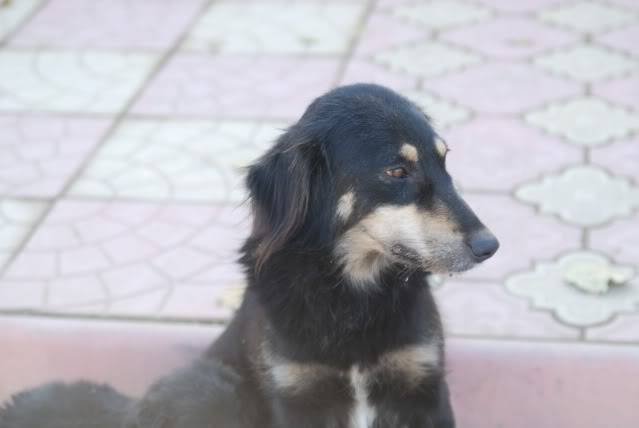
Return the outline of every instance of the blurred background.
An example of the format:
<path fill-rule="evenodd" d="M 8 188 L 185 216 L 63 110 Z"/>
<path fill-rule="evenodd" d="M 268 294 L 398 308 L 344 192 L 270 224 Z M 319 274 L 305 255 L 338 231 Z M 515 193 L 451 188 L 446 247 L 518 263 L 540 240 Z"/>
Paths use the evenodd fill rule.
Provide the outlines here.
<path fill-rule="evenodd" d="M 285 127 L 295 122 L 311 99 L 340 84 L 373 81 L 396 89 L 424 107 L 451 148 L 449 168 L 468 202 L 502 242 L 500 252 L 483 266 L 456 278 L 440 278 L 433 285 L 450 338 L 451 384 L 462 427 L 585 427 L 628 428 L 639 427 L 639 279 L 639 0 L 477 0 L 443 1 L 395 0 L 215 0 L 1 0 L 0 11 L 0 402 L 16 391 L 50 379 L 87 377 L 110 382 L 127 393 L 140 394 L 152 379 L 195 357 L 223 326 L 241 298 L 244 280 L 234 259 L 249 226 L 241 169 L 262 153 Z"/>

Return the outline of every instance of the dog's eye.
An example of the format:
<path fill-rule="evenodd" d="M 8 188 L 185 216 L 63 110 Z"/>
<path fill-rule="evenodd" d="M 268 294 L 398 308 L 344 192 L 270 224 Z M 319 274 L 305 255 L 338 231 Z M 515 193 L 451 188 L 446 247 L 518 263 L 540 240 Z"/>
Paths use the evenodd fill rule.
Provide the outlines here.
<path fill-rule="evenodd" d="M 403 167 L 397 167 L 389 169 L 385 170 L 386 175 L 396 178 L 405 178 L 409 175 L 408 174 L 407 170 Z"/>

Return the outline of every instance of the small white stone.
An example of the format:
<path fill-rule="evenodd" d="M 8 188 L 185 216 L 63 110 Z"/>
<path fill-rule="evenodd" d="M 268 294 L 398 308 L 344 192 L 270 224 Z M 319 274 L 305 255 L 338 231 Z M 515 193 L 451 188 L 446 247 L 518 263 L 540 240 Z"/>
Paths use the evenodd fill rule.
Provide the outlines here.
<path fill-rule="evenodd" d="M 610 287 L 616 285 L 620 285 L 632 279 L 634 273 L 632 268 L 626 268 L 614 267 L 606 264 L 586 263 L 573 263 L 565 268 L 563 272 L 563 279 L 568 283 L 585 292 L 599 294 L 609 291 Z"/>
<path fill-rule="evenodd" d="M 553 310 L 559 319 L 571 325 L 586 327 L 604 322 L 619 312 L 633 311 L 639 303 L 639 281 L 634 280 L 635 270 L 628 266 L 615 265 L 599 254 L 585 251 L 578 251 L 563 256 L 556 262 L 545 262 L 537 263 L 533 270 L 508 277 L 505 284 L 512 293 L 527 298 L 534 308 Z M 625 284 L 607 292 L 601 291 L 609 287 L 610 282 L 614 284 Z"/>

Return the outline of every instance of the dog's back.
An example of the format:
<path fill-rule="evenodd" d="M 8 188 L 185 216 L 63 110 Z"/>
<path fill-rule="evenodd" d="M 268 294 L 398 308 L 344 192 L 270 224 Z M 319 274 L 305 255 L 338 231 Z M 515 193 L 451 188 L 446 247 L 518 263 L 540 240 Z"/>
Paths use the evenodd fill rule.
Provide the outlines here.
<path fill-rule="evenodd" d="M 209 359 L 202 359 L 163 378 L 150 387 L 142 400 L 135 401 L 119 393 L 109 386 L 83 382 L 70 384 L 52 383 L 14 395 L 9 403 L 0 408 L 0 428 L 200 428 L 209 427 L 242 428 L 257 426 L 255 412 L 241 403 L 243 395 L 242 380 L 234 370 Z"/>
<path fill-rule="evenodd" d="M 73 384 L 53 383 L 31 390 L 14 395 L 9 403 L 0 409 L 0 428 L 116 428 L 121 426 L 132 400 L 106 385 L 98 385 L 86 382 L 79 382 Z"/>

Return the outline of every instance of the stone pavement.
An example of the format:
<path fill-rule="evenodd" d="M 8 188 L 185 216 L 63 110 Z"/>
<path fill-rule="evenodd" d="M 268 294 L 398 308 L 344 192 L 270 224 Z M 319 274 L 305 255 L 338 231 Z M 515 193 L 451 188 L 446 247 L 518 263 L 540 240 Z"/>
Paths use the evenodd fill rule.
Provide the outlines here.
<path fill-rule="evenodd" d="M 0 315 L 22 319 L 31 316 L 221 323 L 228 318 L 242 294 L 243 277 L 235 262 L 237 249 L 249 227 L 241 182 L 242 168 L 262 152 L 286 125 L 292 123 L 314 97 L 337 85 L 362 81 L 386 84 L 412 98 L 430 114 L 450 146 L 449 167 L 471 206 L 502 241 L 500 252 L 482 267 L 434 286 L 449 334 L 456 337 L 602 343 L 639 346 L 639 179 L 639 0 L 477 0 L 451 1 L 381 0 L 313 1 L 203 0 L 14 0 L 0 8 Z M 623 274 L 625 282 L 600 295 L 582 292 L 564 281 L 567 272 Z"/>

